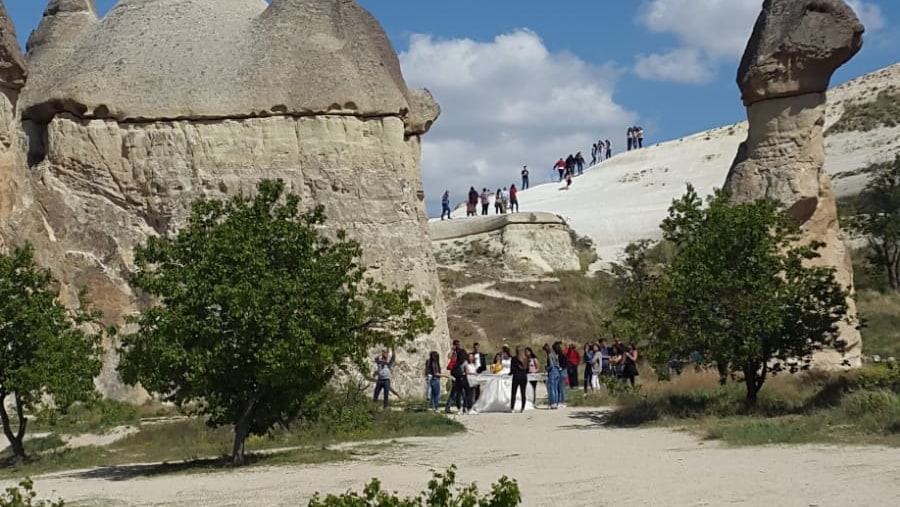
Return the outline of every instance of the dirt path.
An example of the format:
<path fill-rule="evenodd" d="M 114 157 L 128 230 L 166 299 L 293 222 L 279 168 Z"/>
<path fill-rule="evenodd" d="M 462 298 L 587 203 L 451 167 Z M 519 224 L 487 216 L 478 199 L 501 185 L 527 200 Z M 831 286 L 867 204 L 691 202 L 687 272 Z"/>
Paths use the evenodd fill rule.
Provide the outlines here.
<path fill-rule="evenodd" d="M 359 488 L 372 477 L 379 477 L 388 489 L 408 493 L 420 491 L 430 477 L 429 469 L 442 469 L 456 462 L 462 481 L 478 481 L 483 490 L 503 473 L 520 481 L 526 506 L 572 505 L 585 506 L 793 506 L 900 505 L 900 449 L 821 446 L 729 448 L 716 443 L 701 442 L 687 434 L 660 429 L 635 430 L 606 428 L 598 424 L 599 410 L 570 410 L 562 411 L 541 410 L 523 414 L 481 414 L 462 418 L 470 430 L 466 434 L 438 439 L 403 439 L 393 447 L 351 462 L 316 466 L 257 468 L 235 473 L 217 473 L 130 479 L 103 473 L 64 474 L 36 479 L 37 491 L 62 497 L 68 504 L 109 506 L 154 505 L 215 506 L 303 506 L 314 491 L 335 492 Z"/>

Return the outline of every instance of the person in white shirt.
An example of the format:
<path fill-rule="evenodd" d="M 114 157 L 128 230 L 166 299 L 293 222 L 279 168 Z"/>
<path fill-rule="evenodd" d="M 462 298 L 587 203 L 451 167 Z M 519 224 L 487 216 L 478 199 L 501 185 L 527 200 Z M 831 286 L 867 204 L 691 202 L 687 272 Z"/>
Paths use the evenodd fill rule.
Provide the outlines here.
<path fill-rule="evenodd" d="M 476 354 L 470 353 L 466 361 L 463 365 L 463 370 L 466 376 L 474 376 L 478 374 L 475 357 Z M 468 413 L 474 415 L 479 413 L 473 408 L 474 402 L 474 389 L 468 389 L 468 399 L 465 405 L 469 408 Z"/>

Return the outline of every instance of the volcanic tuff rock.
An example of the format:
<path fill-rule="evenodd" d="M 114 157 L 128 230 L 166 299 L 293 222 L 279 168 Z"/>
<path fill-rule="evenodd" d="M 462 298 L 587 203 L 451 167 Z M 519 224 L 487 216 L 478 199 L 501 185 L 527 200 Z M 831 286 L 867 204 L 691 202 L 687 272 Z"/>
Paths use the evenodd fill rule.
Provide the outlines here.
<path fill-rule="evenodd" d="M 749 124 L 748 139 L 740 147 L 724 186 L 738 202 L 767 197 L 781 202 L 802 225 L 805 240 L 825 243 L 817 263 L 835 267 L 837 280 L 852 291 L 853 285 L 852 263 L 839 226 L 835 198 L 830 179 L 823 169 L 825 159 L 824 138 L 827 87 L 833 73 L 861 49 L 863 27 L 850 7 L 842 0 L 766 0 L 739 69 L 738 81 L 748 113 Z M 859 330 L 849 325 L 843 325 L 840 336 L 853 346 L 844 359 L 835 353 L 818 353 L 813 361 L 822 366 L 837 366 L 845 359 L 853 366 L 860 364 L 861 340 Z M 856 315 L 855 302 L 849 299 L 851 317 Z"/>
<path fill-rule="evenodd" d="M 432 220 L 429 225 L 438 264 L 444 267 L 471 273 L 478 273 L 485 270 L 480 268 L 500 266 L 499 270 L 505 278 L 519 278 L 540 277 L 560 271 L 578 271 L 582 267 L 572 239 L 572 231 L 563 219 L 551 213 L 529 212 L 480 217 L 462 218 L 443 221 Z"/>
<path fill-rule="evenodd" d="M 17 107 L 22 123 L 12 122 L 13 136 L 27 144 L 28 175 L 24 148 L 15 153 L 13 182 L 26 182 L 34 192 L 31 206 L 26 193 L 0 186 L 0 204 L 12 196 L 21 201 L 14 216 L 1 225 L 17 234 L 13 240 L 35 242 L 40 260 L 51 266 L 72 303 L 79 287 L 86 286 L 92 303 L 113 323 L 140 309 L 144 301 L 130 290 L 127 280 L 133 266 L 133 249 L 151 235 L 170 235 L 184 223 L 191 201 L 199 196 L 219 198 L 250 190 L 263 178 L 280 178 L 309 205 L 324 204 L 331 228 L 343 228 L 363 245 L 365 262 L 375 277 L 392 286 L 411 284 L 418 295 L 427 301 L 437 324 L 434 332 L 413 344 L 414 354 L 398 353 L 397 390 L 418 394 L 420 365 L 429 350 L 444 350 L 449 341 L 443 300 L 426 225 L 420 169 L 420 135 L 426 133 L 441 111 L 428 92 L 408 90 L 395 53 L 377 21 L 352 0 L 216 0 L 120 0 L 104 18 L 98 19 L 92 0 L 51 0 L 41 24 L 29 41 L 26 59 L 31 72 Z M 112 354 L 100 380 L 101 391 L 119 398 L 129 395 L 117 385 Z"/>

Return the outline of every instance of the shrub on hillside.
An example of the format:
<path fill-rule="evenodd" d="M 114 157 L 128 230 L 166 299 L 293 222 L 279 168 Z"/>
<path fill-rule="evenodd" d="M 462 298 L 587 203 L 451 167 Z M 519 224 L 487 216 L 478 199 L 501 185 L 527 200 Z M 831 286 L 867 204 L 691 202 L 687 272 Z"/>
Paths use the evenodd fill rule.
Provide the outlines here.
<path fill-rule="evenodd" d="M 417 496 L 401 498 L 397 494 L 384 491 L 378 479 L 373 479 L 360 493 L 350 492 L 340 495 L 328 495 L 323 501 L 317 493 L 309 503 L 309 507 L 420 507 L 429 506 L 452 507 L 514 507 L 521 504 L 521 496 L 517 482 L 504 476 L 492 485 L 490 494 L 480 496 L 476 485 L 456 486 L 456 467 L 452 466 L 445 473 L 435 472 L 428 484 L 428 488 Z"/>

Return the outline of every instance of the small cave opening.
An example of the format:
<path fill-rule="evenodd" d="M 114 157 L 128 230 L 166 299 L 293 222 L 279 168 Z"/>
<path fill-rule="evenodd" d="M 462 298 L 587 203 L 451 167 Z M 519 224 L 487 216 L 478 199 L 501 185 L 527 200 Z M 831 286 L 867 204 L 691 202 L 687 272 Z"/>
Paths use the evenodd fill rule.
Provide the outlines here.
<path fill-rule="evenodd" d="M 30 120 L 23 120 L 22 125 L 27 145 L 27 163 L 30 168 L 35 167 L 46 159 L 48 148 L 48 127 L 49 123 L 43 123 Z"/>

